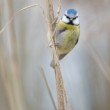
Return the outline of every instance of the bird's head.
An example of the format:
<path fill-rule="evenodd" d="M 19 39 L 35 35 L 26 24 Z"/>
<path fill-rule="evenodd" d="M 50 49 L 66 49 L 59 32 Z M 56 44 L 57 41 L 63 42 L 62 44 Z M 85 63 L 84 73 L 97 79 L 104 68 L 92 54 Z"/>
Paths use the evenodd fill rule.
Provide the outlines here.
<path fill-rule="evenodd" d="M 64 14 L 62 18 L 61 19 L 63 22 L 68 24 L 75 25 L 79 25 L 79 19 L 78 12 L 74 9 L 68 9 Z"/>

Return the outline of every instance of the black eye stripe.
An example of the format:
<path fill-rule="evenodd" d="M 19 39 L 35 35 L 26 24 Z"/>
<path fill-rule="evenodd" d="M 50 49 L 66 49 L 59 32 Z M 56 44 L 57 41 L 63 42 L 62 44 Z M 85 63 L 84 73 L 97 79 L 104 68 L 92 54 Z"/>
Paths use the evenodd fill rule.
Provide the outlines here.
<path fill-rule="evenodd" d="M 74 20 L 79 17 L 77 15 L 76 17 L 71 20 Z"/>
<path fill-rule="evenodd" d="M 74 20 L 79 17 L 77 15 L 76 17 L 71 20 Z M 72 18 L 68 17 L 65 13 L 66 18 L 70 19 Z"/>
<path fill-rule="evenodd" d="M 70 19 L 70 17 L 68 17 L 65 13 L 66 18 Z"/>

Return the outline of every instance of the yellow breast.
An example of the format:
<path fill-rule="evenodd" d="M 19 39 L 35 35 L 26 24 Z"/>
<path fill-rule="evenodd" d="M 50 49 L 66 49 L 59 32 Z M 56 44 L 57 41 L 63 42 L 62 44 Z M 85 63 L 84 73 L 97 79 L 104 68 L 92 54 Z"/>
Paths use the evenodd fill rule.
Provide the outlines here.
<path fill-rule="evenodd" d="M 59 55 L 66 54 L 71 51 L 74 47 L 78 39 L 79 35 L 80 32 L 78 31 L 80 31 L 79 26 L 71 25 L 72 24 L 67 24 L 61 21 L 58 23 L 58 29 L 65 28 L 66 28 L 65 33 L 64 31 L 63 44 L 62 42 L 61 46 L 57 47 L 58 56 Z"/>

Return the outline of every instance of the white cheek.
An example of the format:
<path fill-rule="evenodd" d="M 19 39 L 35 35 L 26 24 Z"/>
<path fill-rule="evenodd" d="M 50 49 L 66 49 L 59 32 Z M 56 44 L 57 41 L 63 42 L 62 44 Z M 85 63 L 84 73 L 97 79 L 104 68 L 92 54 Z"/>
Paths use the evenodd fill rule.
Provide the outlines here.
<path fill-rule="evenodd" d="M 62 21 L 66 23 L 69 23 L 69 19 L 67 18 L 65 17 L 67 16 L 63 16 Z"/>
<path fill-rule="evenodd" d="M 79 25 L 80 21 L 79 22 L 79 17 L 77 18 L 74 20 L 73 19 L 73 24 L 78 25 Z"/>

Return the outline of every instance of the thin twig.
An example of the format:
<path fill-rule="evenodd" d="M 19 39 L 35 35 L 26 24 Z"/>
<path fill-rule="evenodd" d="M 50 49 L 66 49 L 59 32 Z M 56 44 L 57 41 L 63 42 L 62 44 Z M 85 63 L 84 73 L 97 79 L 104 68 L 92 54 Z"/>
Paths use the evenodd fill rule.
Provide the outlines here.
<path fill-rule="evenodd" d="M 50 95 L 50 97 L 51 99 L 55 110 L 57 110 L 57 105 L 56 107 L 55 101 L 52 94 L 52 91 L 47 80 L 45 73 L 43 68 L 41 66 L 41 71 L 43 72 L 41 72 L 44 80 L 46 84 L 48 91 Z"/>
<path fill-rule="evenodd" d="M 31 9 L 30 8 L 38 6 L 42 11 L 44 18 L 45 18 L 47 17 L 45 17 L 45 13 L 42 7 L 37 4 L 32 4 L 34 5 L 30 5 L 23 8 L 18 11 L 14 14 L 12 16 L 9 20 L 5 25 L 6 26 L 2 26 L 4 27 L 0 30 L 0 35 L 3 33 L 8 26 L 9 25 L 10 25 L 17 15 L 21 12 L 27 9 Z M 46 22 L 48 21 L 45 19 Z"/>
<path fill-rule="evenodd" d="M 104 63 L 104 62 L 96 52 L 93 48 L 94 47 L 89 46 L 91 45 L 86 43 L 88 46 L 87 47 L 90 52 L 90 54 L 94 59 L 94 60 L 98 65 L 102 71 L 102 73 L 103 73 L 105 77 L 108 81 L 110 84 L 110 75 L 109 77 L 110 70 L 108 66 L 106 66 L 108 65 Z"/>
<path fill-rule="evenodd" d="M 62 5 L 61 4 L 61 0 L 58 1 L 58 2 L 57 15 L 54 19 L 54 20 L 51 24 L 51 25 L 55 23 L 58 23 L 58 19 L 60 14 Z"/>
<path fill-rule="evenodd" d="M 58 22 L 58 20 L 61 10 L 61 5 L 62 7 L 61 2 L 61 0 L 58 1 L 58 2 L 57 15 L 54 19 L 52 23 L 51 24 L 51 25 L 55 24 L 55 26 Z M 51 37 L 49 43 L 50 45 L 49 44 L 50 48 L 52 46 L 51 41 L 52 43 L 52 39 L 54 39 L 56 30 L 56 26 L 52 34 L 53 35 L 48 37 Z"/>

